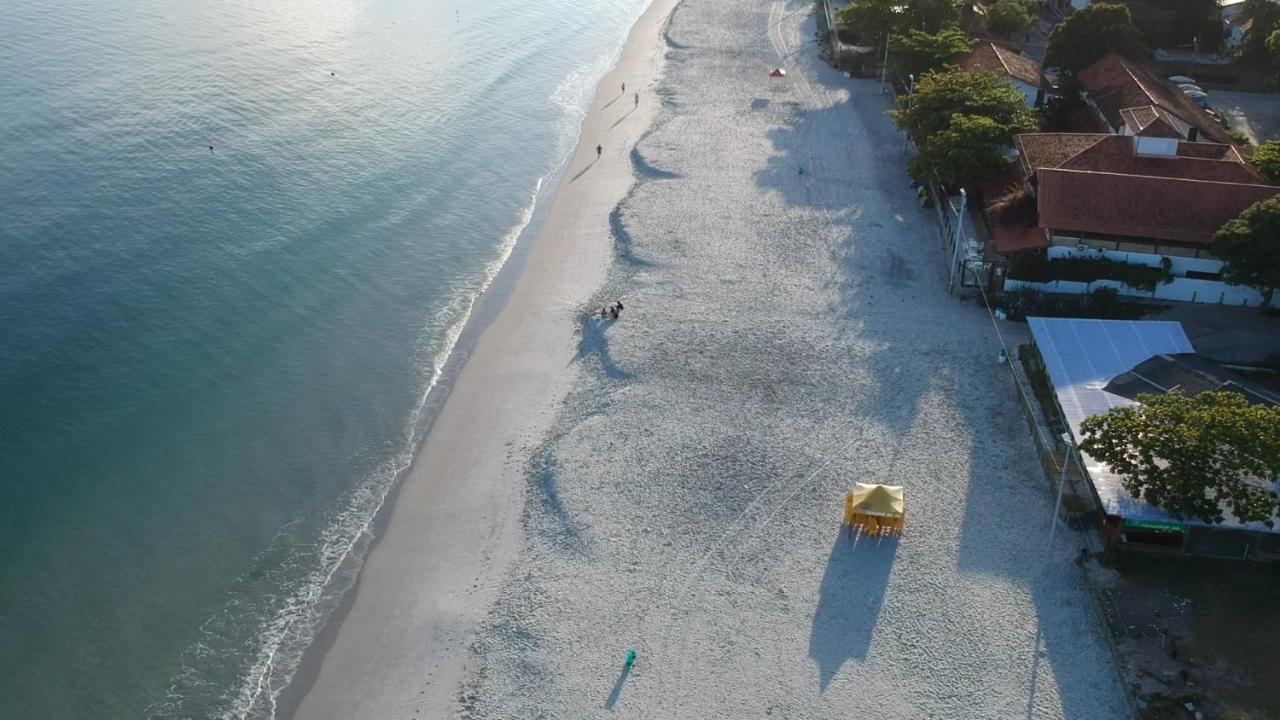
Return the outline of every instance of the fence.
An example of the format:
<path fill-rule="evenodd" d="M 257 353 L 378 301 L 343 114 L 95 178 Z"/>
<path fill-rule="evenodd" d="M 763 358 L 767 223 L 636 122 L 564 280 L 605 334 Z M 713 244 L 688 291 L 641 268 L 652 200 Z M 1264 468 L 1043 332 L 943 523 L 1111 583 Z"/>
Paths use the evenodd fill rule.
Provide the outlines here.
<path fill-rule="evenodd" d="M 1263 296 L 1254 289 L 1242 286 L 1232 286 L 1220 281 L 1185 278 L 1174 278 L 1169 282 L 1158 285 L 1154 291 L 1146 291 L 1126 285 L 1118 281 L 1101 279 L 1090 282 L 1056 281 L 1041 283 L 1006 278 L 1003 289 L 1007 292 L 1026 287 L 1050 293 L 1073 294 L 1087 294 L 1099 288 L 1115 288 L 1120 296 L 1139 298 L 1206 304 L 1217 304 L 1237 306 L 1260 307 L 1263 303 Z M 1280 295 L 1272 299 L 1272 307 L 1280 307 Z"/>

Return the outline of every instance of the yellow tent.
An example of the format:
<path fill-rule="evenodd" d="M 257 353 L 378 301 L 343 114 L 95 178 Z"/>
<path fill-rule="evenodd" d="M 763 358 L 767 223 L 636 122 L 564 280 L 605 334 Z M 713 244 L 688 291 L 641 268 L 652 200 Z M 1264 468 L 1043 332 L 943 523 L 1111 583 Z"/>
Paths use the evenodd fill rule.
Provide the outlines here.
<path fill-rule="evenodd" d="M 856 530 L 875 535 L 893 535 L 901 532 L 905 519 L 905 500 L 903 488 L 899 486 L 878 485 L 855 483 L 855 490 L 847 495 L 845 505 L 844 522 L 849 528 L 850 535 Z"/>

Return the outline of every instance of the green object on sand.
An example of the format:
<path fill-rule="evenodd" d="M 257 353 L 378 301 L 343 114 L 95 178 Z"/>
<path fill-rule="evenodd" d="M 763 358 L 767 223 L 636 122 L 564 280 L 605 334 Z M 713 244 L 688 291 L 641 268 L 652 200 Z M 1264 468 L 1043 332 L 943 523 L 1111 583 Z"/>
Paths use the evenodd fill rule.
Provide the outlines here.
<path fill-rule="evenodd" d="M 798 174 L 803 175 L 805 174 L 805 170 L 802 165 L 801 167 L 800 165 L 798 172 Z"/>
<path fill-rule="evenodd" d="M 636 651 L 633 649 L 628 649 L 626 657 L 626 666 L 633 666 L 636 658 Z"/>

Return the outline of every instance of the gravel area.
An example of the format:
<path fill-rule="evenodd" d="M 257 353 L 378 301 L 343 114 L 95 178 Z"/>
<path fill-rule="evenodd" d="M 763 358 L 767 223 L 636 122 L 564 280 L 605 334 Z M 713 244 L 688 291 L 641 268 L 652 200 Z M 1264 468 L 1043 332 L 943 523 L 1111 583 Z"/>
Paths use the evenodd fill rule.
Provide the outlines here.
<path fill-rule="evenodd" d="M 595 306 L 623 298 L 621 319 L 603 321 L 585 307 L 577 360 L 585 371 L 528 469 L 523 546 L 475 648 L 461 703 L 473 718 L 746 718 L 1120 718 L 1128 712 L 1099 623 L 1073 558 L 1080 541 L 1060 527 L 1055 548 L 1046 546 L 1052 504 L 990 320 L 980 307 L 947 296 L 944 261 L 929 211 L 918 209 L 903 170 L 902 138 L 892 127 L 876 82 L 847 80 L 818 61 L 810 1 L 738 4 L 727 0 L 683 0 L 668 27 L 661 114 L 632 156 L 638 183 L 610 218 L 620 255 Z M 842 498 L 855 481 L 902 484 L 907 487 L 908 527 L 900 540 L 851 542 L 840 533 Z M 788 69 L 784 80 L 766 77 L 774 65 Z M 634 669 L 623 666 L 628 648 L 638 651 Z"/>

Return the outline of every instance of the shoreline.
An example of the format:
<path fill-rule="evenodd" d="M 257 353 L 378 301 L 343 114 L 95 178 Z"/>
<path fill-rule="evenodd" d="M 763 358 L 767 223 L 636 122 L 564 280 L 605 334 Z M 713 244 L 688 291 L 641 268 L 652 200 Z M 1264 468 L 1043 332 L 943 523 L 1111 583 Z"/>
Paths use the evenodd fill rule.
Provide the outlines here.
<path fill-rule="evenodd" d="M 686 0 L 668 24 L 660 119 L 635 151 L 639 182 L 617 213 L 618 236 L 626 239 L 629 259 L 612 265 L 605 287 L 627 301 L 629 319 L 593 333 L 594 346 L 533 468 L 518 565 L 478 637 L 466 695 L 468 717 L 803 717 L 808 718 L 1125 717 L 1127 705 L 1066 534 L 1045 545 L 1054 508 L 1029 439 L 986 311 L 949 296 L 932 213 L 918 207 L 902 167 L 902 137 L 885 114 L 890 102 L 873 81 L 850 79 L 820 61 L 810 2 L 778 0 L 747 6 L 727 0 Z M 905 533 L 893 540 L 849 539 L 840 526 L 840 506 L 853 480 L 904 485 L 910 509 Z"/>
<path fill-rule="evenodd" d="M 613 68 L 599 81 L 574 149 L 553 177 L 554 191 L 548 203 L 539 203 L 509 257 L 477 302 L 439 376 L 425 407 L 423 438 L 409 469 L 394 483 L 370 527 L 373 537 L 357 577 L 303 655 L 302 662 L 274 702 L 275 717 L 383 717 L 409 710 L 431 717 L 458 710 L 471 639 L 493 603 L 519 540 L 518 518 L 524 495 L 523 468 L 532 450 L 550 428 L 555 409 L 576 377 L 574 337 L 583 307 L 602 286 L 614 252 L 608 215 L 634 183 L 630 149 L 650 129 L 659 102 L 650 92 L 662 66 L 661 32 L 679 0 L 653 0 L 630 30 Z M 644 96 L 636 107 L 624 103 L 637 90 Z M 590 153 L 597 142 L 607 148 L 598 161 Z M 614 91 L 624 81 L 631 87 L 625 95 Z"/>

